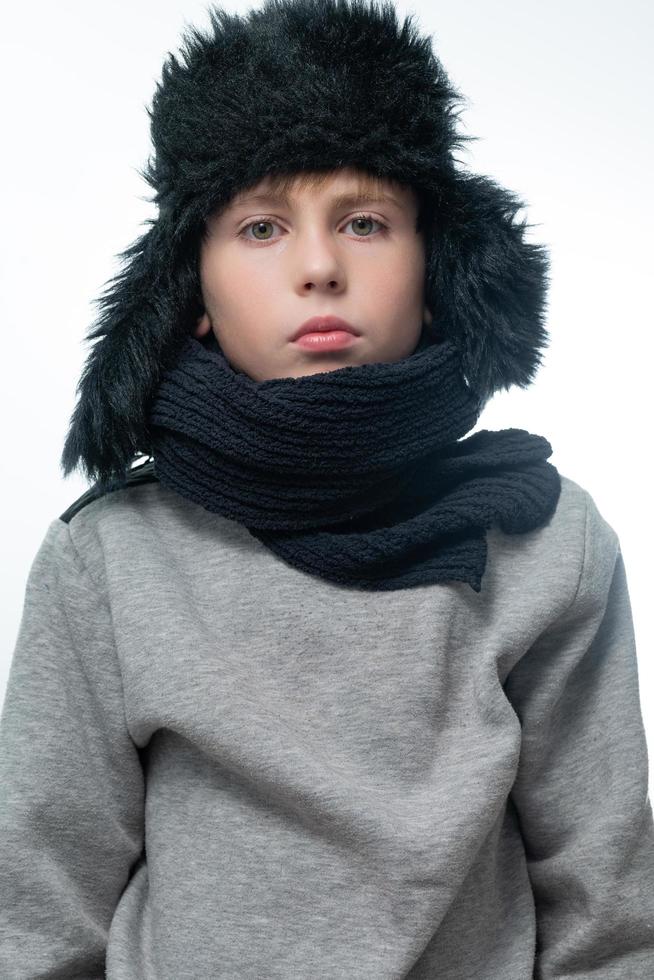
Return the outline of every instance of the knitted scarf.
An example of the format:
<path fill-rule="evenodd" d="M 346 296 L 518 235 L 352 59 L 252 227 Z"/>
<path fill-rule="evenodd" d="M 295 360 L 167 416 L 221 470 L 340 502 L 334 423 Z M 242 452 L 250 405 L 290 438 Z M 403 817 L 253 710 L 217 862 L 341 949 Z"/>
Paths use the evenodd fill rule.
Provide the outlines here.
<path fill-rule="evenodd" d="M 371 590 L 395 590 L 451 580 L 466 582 L 479 593 L 487 559 L 486 530 L 495 524 L 508 534 L 524 533 L 549 522 L 560 495 L 560 475 L 547 460 L 553 449 L 546 439 L 521 429 L 481 430 L 462 440 L 479 418 L 480 406 L 463 377 L 459 353 L 450 340 L 435 343 L 425 332 L 415 352 L 398 362 L 352 365 L 312 375 L 256 381 L 231 367 L 214 338 L 208 345 L 186 337 L 174 366 L 163 373 L 150 407 L 153 471 L 162 484 L 212 512 L 240 522 L 273 553 L 297 569 L 337 584 Z"/>

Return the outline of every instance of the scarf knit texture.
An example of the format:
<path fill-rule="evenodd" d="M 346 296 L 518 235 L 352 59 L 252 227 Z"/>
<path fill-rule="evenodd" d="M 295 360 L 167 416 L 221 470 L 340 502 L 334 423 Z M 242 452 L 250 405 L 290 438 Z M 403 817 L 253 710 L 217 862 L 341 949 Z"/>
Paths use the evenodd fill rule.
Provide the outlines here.
<path fill-rule="evenodd" d="M 520 429 L 481 430 L 462 440 L 479 418 L 479 402 L 465 382 L 458 350 L 449 339 L 434 343 L 425 333 L 414 352 L 398 362 L 350 365 L 317 374 L 257 381 L 231 367 L 212 334 L 206 345 L 191 336 L 185 338 L 173 367 L 164 371 L 151 403 L 149 418 L 154 474 L 163 485 L 214 513 L 238 521 L 279 558 L 299 570 L 348 587 L 369 590 L 395 590 L 448 581 L 466 582 L 479 593 L 487 559 L 486 531 L 495 524 L 508 534 L 524 533 L 544 525 L 554 513 L 561 489 L 559 472 L 547 460 L 553 449 L 545 438 Z"/>

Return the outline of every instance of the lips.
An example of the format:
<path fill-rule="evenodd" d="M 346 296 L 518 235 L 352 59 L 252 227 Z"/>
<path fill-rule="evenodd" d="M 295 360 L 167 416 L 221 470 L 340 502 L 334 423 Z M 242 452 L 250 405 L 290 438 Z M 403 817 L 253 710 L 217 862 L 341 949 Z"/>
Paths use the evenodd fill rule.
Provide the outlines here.
<path fill-rule="evenodd" d="M 303 323 L 297 330 L 291 338 L 292 342 L 305 334 L 317 332 L 328 332 L 338 330 L 346 331 L 358 337 L 359 333 L 351 324 L 341 318 L 329 315 L 331 316 L 319 316 L 313 317 Z"/>

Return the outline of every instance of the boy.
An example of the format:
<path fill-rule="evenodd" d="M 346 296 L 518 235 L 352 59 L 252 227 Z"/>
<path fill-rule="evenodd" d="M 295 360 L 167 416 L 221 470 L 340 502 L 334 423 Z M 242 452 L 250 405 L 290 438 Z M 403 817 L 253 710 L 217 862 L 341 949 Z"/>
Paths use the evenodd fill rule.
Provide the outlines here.
<path fill-rule="evenodd" d="M 517 429 L 467 434 L 495 389 L 530 382 L 544 344 L 545 254 L 514 221 L 519 201 L 496 184 L 453 167 L 455 94 L 430 47 L 389 5 L 277 0 L 243 18 L 212 10 L 213 37 L 192 33 L 183 65 L 170 57 L 151 112 L 156 156 L 146 171 L 161 210 L 107 295 L 62 458 L 65 472 L 81 463 L 95 483 L 50 526 L 32 567 L 1 720 L 0 975 L 4 978 L 308 978 L 518 980 L 572 977 L 612 980 L 654 976 L 654 835 L 629 596 L 618 538 L 584 488 L 555 471 L 548 440 Z"/>

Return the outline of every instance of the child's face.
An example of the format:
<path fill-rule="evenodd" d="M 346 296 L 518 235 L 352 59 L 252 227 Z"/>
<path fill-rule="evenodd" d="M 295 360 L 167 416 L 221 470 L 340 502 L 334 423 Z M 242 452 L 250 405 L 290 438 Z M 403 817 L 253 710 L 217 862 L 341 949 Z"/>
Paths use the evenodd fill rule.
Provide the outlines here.
<path fill-rule="evenodd" d="M 415 230 L 418 206 L 413 190 L 382 180 L 382 186 L 398 203 L 378 202 L 369 199 L 337 205 L 337 196 L 358 190 L 358 172 L 347 167 L 331 172 L 323 186 L 297 186 L 290 191 L 288 203 L 267 198 L 254 201 L 246 199 L 269 190 L 268 178 L 234 198 L 208 220 L 200 258 L 201 289 L 206 310 L 193 333 L 199 339 L 212 329 L 229 364 L 258 381 L 315 374 L 350 365 L 397 361 L 415 351 L 424 321 L 431 322 L 431 314 L 424 304 L 425 258 L 423 236 Z M 291 340 L 298 327 L 312 316 L 332 314 L 349 322 L 360 334 L 346 347 L 331 351 L 306 349 Z M 371 215 L 363 220 L 356 220 L 358 214 Z"/>

